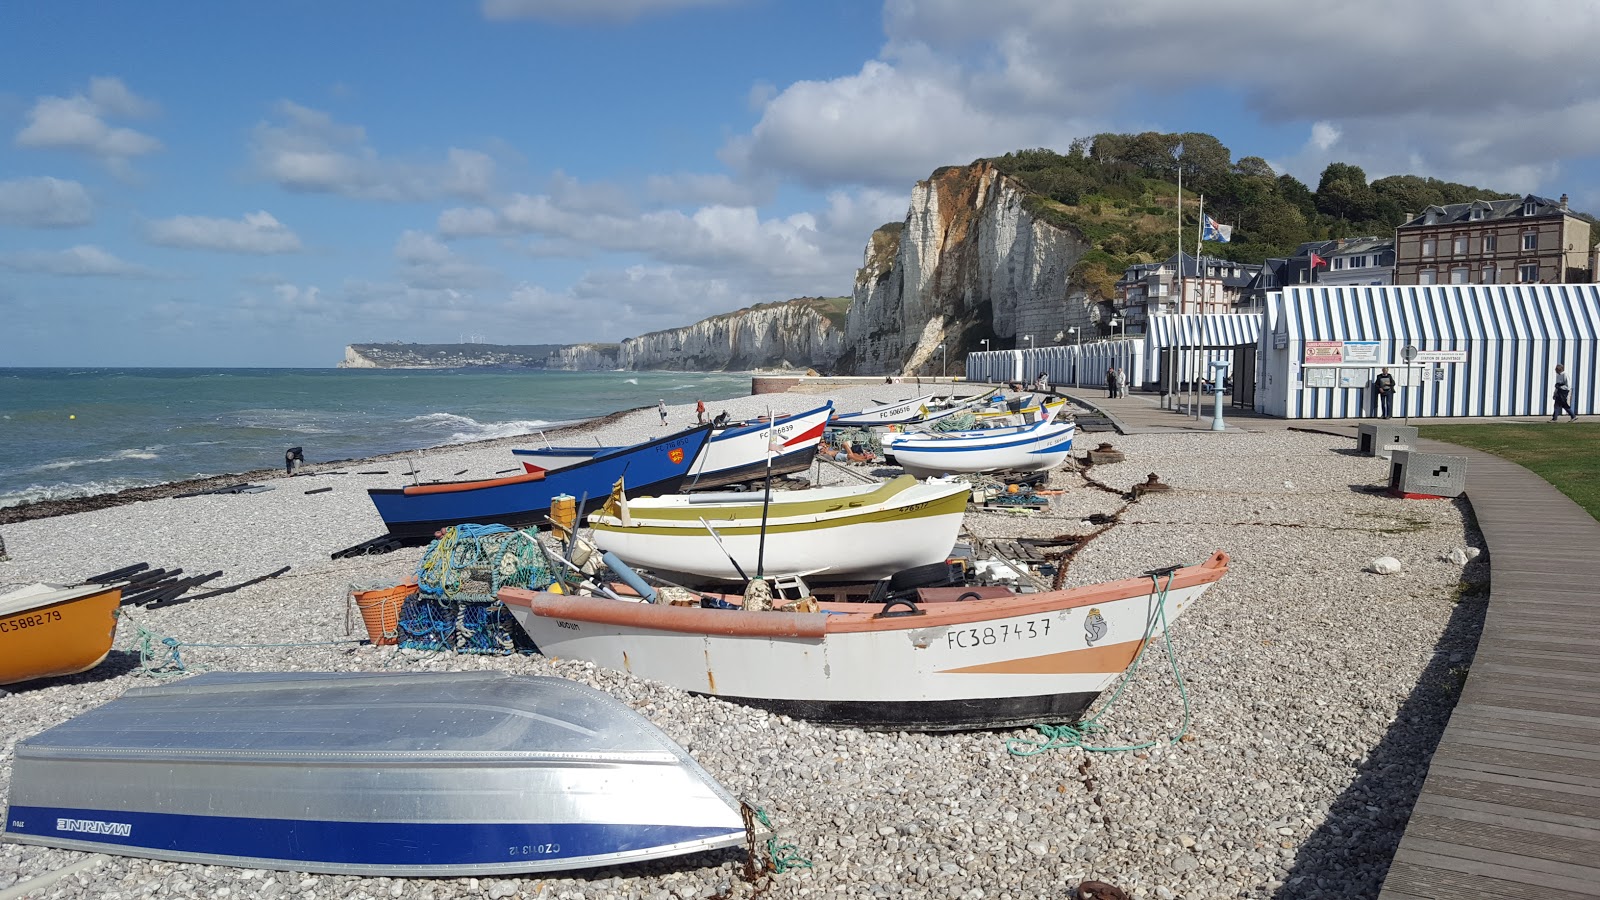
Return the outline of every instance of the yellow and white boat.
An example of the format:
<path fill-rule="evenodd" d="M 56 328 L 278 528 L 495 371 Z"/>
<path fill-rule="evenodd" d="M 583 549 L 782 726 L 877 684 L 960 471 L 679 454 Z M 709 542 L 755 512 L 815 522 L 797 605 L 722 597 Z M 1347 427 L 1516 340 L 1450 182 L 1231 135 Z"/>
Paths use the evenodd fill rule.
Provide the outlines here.
<path fill-rule="evenodd" d="M 100 585 L 66 588 L 39 583 L 0 595 L 0 686 L 36 679 L 80 673 L 99 665 L 111 650 L 116 627 L 116 613 L 121 601 L 121 588 Z"/>

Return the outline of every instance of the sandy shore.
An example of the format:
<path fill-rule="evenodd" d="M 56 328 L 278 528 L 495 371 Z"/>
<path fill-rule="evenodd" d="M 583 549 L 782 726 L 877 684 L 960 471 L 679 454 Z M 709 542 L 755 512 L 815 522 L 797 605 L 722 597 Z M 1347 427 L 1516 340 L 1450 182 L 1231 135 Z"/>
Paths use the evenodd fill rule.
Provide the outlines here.
<path fill-rule="evenodd" d="M 1139 753 L 1009 755 L 1003 733 L 908 736 L 816 727 L 573 662 L 530 656 L 462 656 L 372 647 L 347 630 L 346 591 L 353 582 L 398 581 L 414 569 L 423 549 L 335 562 L 328 554 L 383 532 L 364 489 L 421 480 L 486 477 L 515 465 L 506 449 L 526 437 L 309 468 L 307 475 L 251 474 L 268 492 L 154 498 L 3 524 L 11 561 L 0 564 L 0 589 L 35 581 L 66 583 L 135 562 L 222 574 L 219 586 L 291 566 L 290 573 L 229 595 L 163 609 L 130 611 L 107 663 L 83 675 L 19 686 L 0 699 L 0 792 L 8 790 L 15 742 L 150 681 L 136 652 L 144 634 L 177 638 L 186 670 L 444 671 L 485 669 L 566 676 L 611 692 L 667 731 L 737 796 L 762 807 L 813 866 L 775 875 L 763 896 L 1058 897 L 1084 877 L 1100 877 L 1149 897 L 1358 897 L 1374 895 L 1455 695 L 1451 671 L 1469 663 L 1482 606 L 1461 584 L 1483 580 L 1485 559 L 1462 566 L 1444 559 L 1451 549 L 1481 545 L 1460 503 L 1395 501 L 1358 489 L 1384 480 L 1384 461 L 1354 456 L 1341 438 L 1288 432 L 1112 436 L 1126 463 L 1053 472 L 1050 485 L 1065 490 L 1042 515 L 968 514 L 968 528 L 980 536 L 1098 535 L 1072 560 L 1068 584 L 1092 583 L 1228 550 L 1234 568 L 1173 630 L 1192 716 L 1191 739 Z M 175 896 L 669 898 L 752 896 L 732 851 L 623 868 L 526 879 L 377 879 L 270 872 L 111 857 L 27 897 Z M 1185 710 L 1169 669 L 1150 664 L 1108 715 L 1107 743 L 1165 737 L 1180 728 Z M 0 891 L 81 861 L 86 854 L 0 843 Z M 626 444 L 664 433 L 653 407 L 587 424 L 580 439 Z M 737 417 L 810 408 L 811 395 L 764 395 L 713 404 Z M 835 391 L 841 410 L 910 395 L 906 386 L 875 385 Z M 1124 490 L 1153 471 L 1178 490 L 1132 503 L 1090 482 Z M 1407 570 L 1387 578 L 1363 570 L 1378 555 L 1398 556 Z M 671 407 L 672 426 L 692 424 L 693 406 Z M 1094 514 L 1121 517 L 1108 529 L 1089 521 Z"/>

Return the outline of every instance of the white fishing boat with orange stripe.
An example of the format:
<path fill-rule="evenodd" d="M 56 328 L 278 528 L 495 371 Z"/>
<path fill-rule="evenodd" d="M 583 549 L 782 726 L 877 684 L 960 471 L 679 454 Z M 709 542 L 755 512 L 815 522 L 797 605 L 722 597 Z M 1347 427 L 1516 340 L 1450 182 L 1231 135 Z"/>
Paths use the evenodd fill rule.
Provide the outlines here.
<path fill-rule="evenodd" d="M 925 603 L 895 601 L 883 607 L 825 603 L 812 613 L 764 612 L 655 604 L 507 589 L 499 595 L 544 655 L 584 660 L 691 691 L 825 724 L 890 730 L 937 731 L 1006 727 L 1075 720 L 1131 664 L 1145 643 L 1158 636 L 1227 572 L 1229 557 L 1219 550 L 1204 562 L 1110 582 L 1043 593 Z"/>

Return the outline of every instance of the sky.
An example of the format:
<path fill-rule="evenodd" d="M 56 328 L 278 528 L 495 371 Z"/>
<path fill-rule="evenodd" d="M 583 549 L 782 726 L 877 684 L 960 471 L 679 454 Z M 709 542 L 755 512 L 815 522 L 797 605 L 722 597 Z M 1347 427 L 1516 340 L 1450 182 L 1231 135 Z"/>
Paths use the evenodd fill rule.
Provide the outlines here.
<path fill-rule="evenodd" d="M 1550 197 L 1568 194 L 1575 209 L 1600 213 L 1600 7 L 1589 0 L 1455 0 L 1451 3 L 1118 0 L 396 0 L 114 3 L 55 0 L 0 7 L 0 366 L 334 366 L 348 344 L 380 341 L 523 343 L 610 342 L 767 301 L 849 294 L 872 229 L 905 218 L 912 186 L 939 167 L 1109 132 L 1211 132 L 1239 157 L 1257 156 L 1314 187 L 1327 162 L 1359 164 L 1372 179 L 1401 172 Z"/>

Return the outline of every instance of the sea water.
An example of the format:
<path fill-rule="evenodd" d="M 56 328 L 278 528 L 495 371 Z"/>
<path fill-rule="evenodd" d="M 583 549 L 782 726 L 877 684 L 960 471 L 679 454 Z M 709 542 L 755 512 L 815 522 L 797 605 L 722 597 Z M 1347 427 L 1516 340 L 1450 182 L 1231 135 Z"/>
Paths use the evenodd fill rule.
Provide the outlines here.
<path fill-rule="evenodd" d="M 661 399 L 675 405 L 748 395 L 749 375 L 645 372 L 559 372 L 487 369 L 411 370 L 307 369 L 120 369 L 0 368 L 0 507 L 38 500 L 82 496 L 200 477 L 281 467 L 288 447 L 302 447 L 306 462 L 341 460 L 534 432 L 622 410 L 653 406 Z"/>

